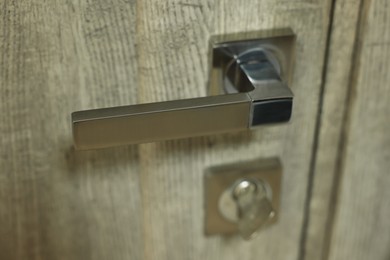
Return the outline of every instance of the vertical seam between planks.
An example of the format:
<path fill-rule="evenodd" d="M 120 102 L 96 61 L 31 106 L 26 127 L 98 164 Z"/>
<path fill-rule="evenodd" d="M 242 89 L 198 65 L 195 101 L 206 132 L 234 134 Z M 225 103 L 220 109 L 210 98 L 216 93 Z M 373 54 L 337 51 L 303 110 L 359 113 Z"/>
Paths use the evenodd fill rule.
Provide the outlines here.
<path fill-rule="evenodd" d="M 310 221 L 310 205 L 313 191 L 313 187 L 317 154 L 319 143 L 319 139 L 322 120 L 322 109 L 324 101 L 324 95 L 326 83 L 327 68 L 329 61 L 330 46 L 331 40 L 336 0 L 331 0 L 329 11 L 329 17 L 326 36 L 326 41 L 323 61 L 323 65 L 321 78 L 321 82 L 319 94 L 319 101 L 317 107 L 317 113 L 315 125 L 313 145 L 312 146 L 312 155 L 310 159 L 310 163 L 309 170 L 307 186 L 306 191 L 306 197 L 304 207 L 304 211 L 303 220 L 299 244 L 298 259 L 305 259 L 305 248 L 307 241 L 307 234 Z"/>
<path fill-rule="evenodd" d="M 360 65 L 362 45 L 362 40 L 365 33 L 365 26 L 367 19 L 367 14 L 371 1 L 372 0 L 361 0 L 359 4 L 359 15 L 356 24 L 356 31 L 355 40 L 350 72 L 346 98 L 345 97 L 346 108 L 343 112 L 343 116 L 340 137 L 341 135 L 340 141 L 338 146 L 338 150 L 331 193 L 331 196 L 328 207 L 328 212 L 329 212 L 326 223 L 326 232 L 325 236 L 322 256 L 322 260 L 326 260 L 330 258 L 331 242 L 335 225 L 335 219 L 337 214 L 344 170 L 346 153 L 347 153 L 348 134 L 350 127 L 350 114 L 353 108 L 354 98 L 354 94 L 357 84 L 357 79 L 360 69 Z"/>

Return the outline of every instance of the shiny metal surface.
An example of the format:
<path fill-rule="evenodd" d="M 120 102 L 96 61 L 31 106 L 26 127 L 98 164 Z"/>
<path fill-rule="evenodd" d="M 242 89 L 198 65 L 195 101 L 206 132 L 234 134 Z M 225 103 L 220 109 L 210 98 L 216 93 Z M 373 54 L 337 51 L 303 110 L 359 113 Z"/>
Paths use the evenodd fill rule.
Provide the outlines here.
<path fill-rule="evenodd" d="M 285 30 L 263 35 L 248 34 L 237 41 L 230 41 L 231 36 L 227 35 L 224 42 L 215 42 L 216 38 L 223 39 L 222 35 L 212 39 L 212 62 L 209 86 L 211 96 L 192 99 L 180 100 L 82 111 L 72 112 L 72 123 L 74 142 L 76 149 L 94 149 L 127 144 L 132 144 L 219 133 L 246 130 L 262 124 L 285 122 L 289 120 L 291 115 L 293 94 L 287 86 L 291 74 L 291 61 L 295 38 L 291 30 Z M 254 38 L 244 38 L 249 36 Z"/>
<path fill-rule="evenodd" d="M 231 234 L 238 233 L 245 239 L 250 239 L 260 230 L 276 222 L 279 212 L 280 189 L 282 172 L 282 167 L 278 158 L 270 158 L 213 167 L 207 169 L 204 180 L 205 190 L 205 231 L 206 235 L 224 234 Z"/>
<path fill-rule="evenodd" d="M 255 179 L 243 179 L 233 186 L 233 197 L 236 202 L 238 215 L 238 219 L 237 224 L 240 235 L 247 240 L 253 238 L 258 232 L 268 221 L 271 218 L 275 215 L 263 181 Z"/>

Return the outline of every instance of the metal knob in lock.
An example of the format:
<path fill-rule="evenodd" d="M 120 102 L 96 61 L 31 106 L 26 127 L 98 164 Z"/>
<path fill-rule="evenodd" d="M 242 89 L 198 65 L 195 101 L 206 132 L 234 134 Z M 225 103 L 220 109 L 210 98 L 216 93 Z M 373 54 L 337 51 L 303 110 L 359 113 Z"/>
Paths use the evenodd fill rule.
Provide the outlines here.
<path fill-rule="evenodd" d="M 288 79 L 291 75 L 291 66 L 292 52 L 295 39 L 294 34 L 289 30 L 276 31 L 272 34 L 268 33 L 264 36 L 254 36 L 232 40 L 227 36 L 220 41 L 213 44 L 211 73 L 209 85 L 210 96 L 197 98 L 128 106 L 79 111 L 72 113 L 72 123 L 74 144 L 77 149 L 93 149 L 119 145 L 148 142 L 244 130 L 263 124 L 285 122 L 289 120 L 291 115 L 293 94 L 287 85 Z"/>
<path fill-rule="evenodd" d="M 240 235 L 245 239 L 249 239 L 253 237 L 275 214 L 270 199 L 267 195 L 266 187 L 264 185 L 261 181 L 248 179 L 243 179 L 238 182 L 233 188 L 232 195 L 237 204 L 238 218 L 237 224 Z"/>
<path fill-rule="evenodd" d="M 239 234 L 245 239 L 250 239 L 261 230 L 276 223 L 280 214 L 280 204 L 281 186 L 282 166 L 279 158 L 268 158 L 266 159 L 258 159 L 251 161 L 245 161 L 215 166 L 206 169 L 204 181 L 205 187 L 205 231 L 206 235 L 214 235 L 218 234 L 225 235 Z"/>

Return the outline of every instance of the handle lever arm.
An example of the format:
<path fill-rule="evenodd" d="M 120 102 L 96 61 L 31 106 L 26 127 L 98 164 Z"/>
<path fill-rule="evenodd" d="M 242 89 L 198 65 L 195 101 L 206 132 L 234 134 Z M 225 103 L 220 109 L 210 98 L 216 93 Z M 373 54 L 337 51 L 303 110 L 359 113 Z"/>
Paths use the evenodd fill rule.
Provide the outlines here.
<path fill-rule="evenodd" d="M 246 51 L 241 55 L 232 57 L 227 64 L 221 66 L 223 80 L 217 87 L 225 90 L 225 94 L 198 98 L 109 108 L 72 112 L 72 122 L 74 143 L 77 149 L 94 149 L 120 145 L 140 143 L 195 136 L 201 136 L 211 134 L 244 130 L 249 129 L 255 126 L 270 123 L 286 122 L 290 119 L 293 94 L 280 77 L 280 70 L 277 66 L 277 59 L 265 50 L 257 49 Z"/>

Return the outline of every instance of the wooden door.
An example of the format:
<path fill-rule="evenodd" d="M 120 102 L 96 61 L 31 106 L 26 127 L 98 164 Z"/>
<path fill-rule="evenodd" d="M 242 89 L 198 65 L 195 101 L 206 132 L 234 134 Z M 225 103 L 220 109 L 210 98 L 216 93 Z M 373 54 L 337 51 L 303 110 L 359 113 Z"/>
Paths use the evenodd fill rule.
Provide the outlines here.
<path fill-rule="evenodd" d="M 350 72 L 350 79 L 346 93 L 335 91 L 345 98 L 346 107 L 338 156 L 343 159 L 338 160 L 333 181 L 330 212 L 328 223 L 327 245 L 325 247 L 325 256 L 332 260 L 351 259 L 361 260 L 366 259 L 390 260 L 390 192 L 389 188 L 390 184 L 390 83 L 390 3 L 386 0 L 373 0 L 371 1 L 351 1 L 347 11 L 346 6 L 338 5 L 339 14 L 343 13 L 343 26 L 352 22 L 357 24 L 353 38 L 355 43 Z"/>
<path fill-rule="evenodd" d="M 350 1 L 350 6 L 343 6 L 342 1 L 320 0 L 301 1 L 261 0 L 190 1 L 182 0 L 117 0 L 1 1 L 0 6 L 0 214 L 0 259 L 283 259 L 320 259 L 326 249 L 328 209 L 333 188 L 334 167 L 337 163 L 334 157 L 342 127 L 342 116 L 336 117 L 333 129 L 328 121 L 336 104 L 328 90 L 338 88 L 336 98 L 348 96 L 347 89 L 338 79 L 348 81 L 354 42 L 336 33 L 343 28 L 332 21 L 348 10 L 354 11 L 343 24 L 347 24 L 346 34 L 355 34 L 358 1 Z M 292 121 L 287 124 L 262 127 L 256 131 L 127 146 L 91 151 L 75 151 L 72 146 L 70 122 L 70 112 L 78 110 L 206 96 L 208 74 L 208 40 L 212 35 L 283 27 L 291 27 L 297 35 L 296 57 L 292 89 L 295 95 Z M 272 156 L 279 156 L 284 166 L 279 223 L 264 230 L 252 241 L 246 242 L 237 237 L 204 237 L 203 171 L 209 166 Z M 342 100 L 340 115 L 346 109 Z M 331 56 L 338 52 L 341 56 L 336 59 Z M 328 140 L 331 145 L 323 145 L 322 140 Z M 333 62 L 338 69 L 327 67 Z M 345 58 L 344 62 L 337 62 L 340 57 Z M 331 174 L 323 173 L 331 167 Z"/>

